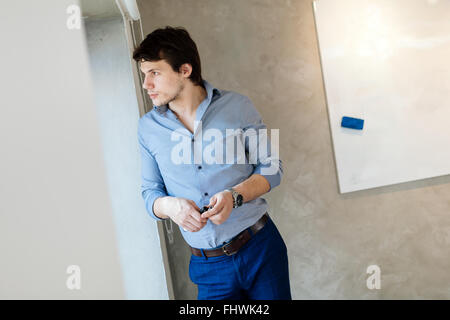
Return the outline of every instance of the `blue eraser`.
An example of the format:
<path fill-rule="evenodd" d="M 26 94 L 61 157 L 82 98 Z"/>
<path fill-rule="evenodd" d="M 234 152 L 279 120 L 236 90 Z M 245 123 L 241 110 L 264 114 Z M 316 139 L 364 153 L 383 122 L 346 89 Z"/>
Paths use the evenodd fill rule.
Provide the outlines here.
<path fill-rule="evenodd" d="M 342 119 L 341 126 L 344 127 L 353 129 L 362 130 L 364 125 L 364 121 L 365 120 L 356 118 L 348 117 L 344 116 Z"/>

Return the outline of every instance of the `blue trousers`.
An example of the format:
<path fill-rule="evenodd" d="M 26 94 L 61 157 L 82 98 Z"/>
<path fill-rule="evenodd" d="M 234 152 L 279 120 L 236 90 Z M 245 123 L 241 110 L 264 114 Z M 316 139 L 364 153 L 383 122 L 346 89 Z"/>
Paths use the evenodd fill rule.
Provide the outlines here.
<path fill-rule="evenodd" d="M 251 238 L 236 254 L 229 256 L 225 255 L 216 257 L 197 256 L 191 255 L 189 267 L 190 280 L 198 286 L 198 300 L 222 300 L 226 299 L 235 300 L 291 300 L 287 248 L 280 234 L 273 221 L 269 218 L 264 227 L 255 234 Z"/>

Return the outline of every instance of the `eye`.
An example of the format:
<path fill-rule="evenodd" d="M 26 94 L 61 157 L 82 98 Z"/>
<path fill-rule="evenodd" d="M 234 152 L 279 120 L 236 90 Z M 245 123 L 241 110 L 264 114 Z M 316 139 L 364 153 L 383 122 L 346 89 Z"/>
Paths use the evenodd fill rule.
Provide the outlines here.
<path fill-rule="evenodd" d="M 160 72 L 153 71 L 152 74 L 154 75 L 158 75 L 159 73 Z"/>

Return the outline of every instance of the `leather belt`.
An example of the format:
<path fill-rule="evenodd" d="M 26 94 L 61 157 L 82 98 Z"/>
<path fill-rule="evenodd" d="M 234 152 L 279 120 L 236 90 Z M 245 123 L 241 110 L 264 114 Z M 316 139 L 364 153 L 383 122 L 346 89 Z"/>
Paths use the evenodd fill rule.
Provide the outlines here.
<path fill-rule="evenodd" d="M 248 229 L 250 229 L 254 235 L 255 234 L 264 227 L 269 218 L 267 211 L 255 224 L 240 233 L 231 241 L 225 245 L 219 248 L 215 249 L 202 249 L 206 257 L 214 257 L 218 256 L 225 255 L 231 256 L 238 252 L 241 247 L 251 239 L 251 235 Z M 203 257 L 202 250 L 196 248 L 190 247 L 192 254 L 201 257 Z"/>

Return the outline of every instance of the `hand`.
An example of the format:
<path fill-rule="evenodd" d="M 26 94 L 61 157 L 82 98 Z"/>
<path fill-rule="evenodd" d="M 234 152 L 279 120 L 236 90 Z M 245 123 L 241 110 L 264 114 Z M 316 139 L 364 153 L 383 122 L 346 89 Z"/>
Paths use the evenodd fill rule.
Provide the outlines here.
<path fill-rule="evenodd" d="M 214 224 L 219 225 L 223 223 L 228 219 L 231 212 L 233 208 L 233 197 L 230 191 L 223 191 L 216 194 L 210 198 L 210 202 L 208 206 L 213 208 L 202 214 L 202 218 L 209 218 Z"/>
<path fill-rule="evenodd" d="M 196 232 L 202 229 L 207 223 L 207 219 L 201 216 L 199 212 L 200 208 L 196 205 L 194 201 L 188 199 L 182 198 L 173 198 L 171 204 L 171 208 L 167 211 L 171 213 L 169 216 L 176 224 L 182 227 L 185 231 Z"/>

